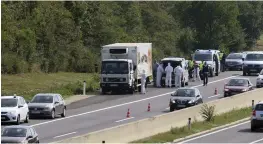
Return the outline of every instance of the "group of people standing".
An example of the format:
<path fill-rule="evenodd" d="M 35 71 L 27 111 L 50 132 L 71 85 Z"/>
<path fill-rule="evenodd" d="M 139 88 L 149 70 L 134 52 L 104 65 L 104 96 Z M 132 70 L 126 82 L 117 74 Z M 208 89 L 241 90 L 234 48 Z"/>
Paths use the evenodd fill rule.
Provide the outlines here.
<path fill-rule="evenodd" d="M 168 87 L 172 87 L 172 74 L 174 71 L 175 81 L 175 87 L 181 87 L 181 81 L 183 74 L 184 71 L 182 67 L 179 64 L 177 67 L 173 68 L 171 65 L 171 63 L 168 63 L 168 64 L 165 68 L 164 70 L 163 65 L 162 63 L 158 64 L 156 61 L 155 68 L 157 69 L 153 70 L 156 72 L 154 72 L 154 76 L 156 81 L 156 85 L 157 87 L 161 87 L 161 79 L 164 72 L 166 74 L 165 81 L 165 86 Z"/>
<path fill-rule="evenodd" d="M 206 86 L 208 82 L 209 67 L 208 66 L 206 62 L 201 62 L 203 63 L 199 64 L 196 62 L 195 61 L 193 66 L 189 66 L 189 75 L 192 74 L 194 75 L 192 75 L 193 77 L 193 81 L 199 80 L 197 81 L 200 81 L 201 80 L 200 75 L 201 72 L 203 76 L 203 85 Z"/>

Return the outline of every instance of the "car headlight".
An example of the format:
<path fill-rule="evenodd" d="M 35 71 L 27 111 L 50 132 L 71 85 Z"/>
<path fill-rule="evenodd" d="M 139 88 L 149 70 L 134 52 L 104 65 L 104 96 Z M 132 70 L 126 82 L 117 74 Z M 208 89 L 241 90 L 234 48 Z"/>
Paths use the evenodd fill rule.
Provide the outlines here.
<path fill-rule="evenodd" d="M 229 91 L 229 89 L 227 88 L 224 89 L 225 91 Z"/>
<path fill-rule="evenodd" d="M 47 106 L 43 109 L 46 110 L 51 110 L 51 107 Z"/>
<path fill-rule="evenodd" d="M 187 103 L 194 103 L 194 100 L 191 100 Z"/>
<path fill-rule="evenodd" d="M 17 114 L 16 111 L 10 111 L 12 112 L 7 112 L 11 115 L 17 116 L 15 115 Z"/>
<path fill-rule="evenodd" d="M 210 64 L 208 64 L 208 67 L 212 67 L 212 65 Z"/>
<path fill-rule="evenodd" d="M 248 90 L 246 89 L 241 90 L 244 92 Z"/>

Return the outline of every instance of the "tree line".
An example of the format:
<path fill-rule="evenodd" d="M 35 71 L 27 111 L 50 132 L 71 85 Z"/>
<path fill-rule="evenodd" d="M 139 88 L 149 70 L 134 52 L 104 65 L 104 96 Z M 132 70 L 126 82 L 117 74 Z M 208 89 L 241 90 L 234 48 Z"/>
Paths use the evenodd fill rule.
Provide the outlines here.
<path fill-rule="evenodd" d="M 40 72 L 51 73 L 60 71 L 77 72 L 86 72 L 91 73 L 95 71 L 95 64 L 100 65 L 100 50 L 102 45 L 119 42 L 149 42 L 153 43 L 153 53 L 154 59 L 158 59 L 168 56 L 184 56 L 189 58 L 192 51 L 196 49 L 218 49 L 226 53 L 231 52 L 251 49 L 256 43 L 262 33 L 263 27 L 263 2 L 257 1 L 228 2 L 212 1 L 207 2 L 201 1 L 182 2 L 178 1 L 152 2 L 151 1 L 143 2 L 136 1 L 130 2 L 82 1 L 67 1 L 63 2 L 53 1 L 46 2 L 40 1 L 5 1 L 1 3 L 2 13 L 2 28 L 1 32 L 2 36 L 2 73 L 7 74 L 12 74 L 32 72 Z"/>

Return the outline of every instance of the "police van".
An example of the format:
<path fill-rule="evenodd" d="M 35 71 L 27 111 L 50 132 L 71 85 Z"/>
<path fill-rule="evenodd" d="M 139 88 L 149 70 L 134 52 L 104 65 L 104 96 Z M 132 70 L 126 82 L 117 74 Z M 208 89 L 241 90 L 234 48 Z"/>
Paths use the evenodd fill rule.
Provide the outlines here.
<path fill-rule="evenodd" d="M 202 62 L 206 62 L 208 64 L 209 68 L 209 76 L 212 77 L 215 75 L 218 76 L 221 70 L 220 69 L 220 60 L 219 55 L 220 51 L 218 50 L 198 50 L 200 49 L 196 50 L 194 54 L 193 55 L 193 62 L 194 60 L 197 64 L 201 64 Z M 201 75 L 200 75 L 201 77 L 203 76 Z"/>
<path fill-rule="evenodd" d="M 186 85 L 188 85 L 189 80 L 189 76 L 187 68 L 188 65 L 186 60 L 184 58 L 176 57 L 166 57 L 168 58 L 163 58 L 161 61 L 162 65 L 163 63 L 163 67 L 164 71 L 165 69 L 168 65 L 169 62 L 173 68 L 172 77 L 172 86 L 176 85 L 175 84 L 175 75 L 174 71 L 175 67 L 177 67 L 179 65 L 181 66 L 183 70 L 184 70 L 182 79 L 181 84 L 182 88 L 183 87 Z M 166 73 L 165 72 L 162 74 L 161 83 L 162 87 L 166 87 L 165 86 Z"/>

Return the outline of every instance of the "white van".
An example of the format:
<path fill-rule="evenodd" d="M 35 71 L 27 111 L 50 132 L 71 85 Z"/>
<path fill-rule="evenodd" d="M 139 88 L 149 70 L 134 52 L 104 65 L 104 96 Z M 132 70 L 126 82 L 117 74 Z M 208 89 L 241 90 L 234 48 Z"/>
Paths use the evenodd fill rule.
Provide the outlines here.
<path fill-rule="evenodd" d="M 181 86 L 184 87 L 186 85 L 188 85 L 189 80 L 189 76 L 187 68 L 188 65 L 185 59 L 184 58 L 176 57 L 167 57 L 169 58 L 165 58 L 161 60 L 161 62 L 163 65 L 163 67 L 164 71 L 169 62 L 173 68 L 173 69 L 179 65 L 181 65 L 181 66 L 183 69 L 184 70 L 182 80 Z M 162 76 L 161 83 L 161 84 L 164 88 L 165 86 L 166 73 L 164 72 Z M 175 84 L 175 76 L 173 71 L 172 76 L 172 86 L 176 85 Z"/>

